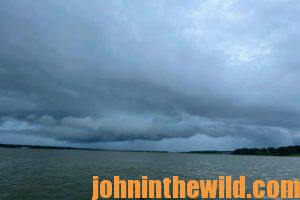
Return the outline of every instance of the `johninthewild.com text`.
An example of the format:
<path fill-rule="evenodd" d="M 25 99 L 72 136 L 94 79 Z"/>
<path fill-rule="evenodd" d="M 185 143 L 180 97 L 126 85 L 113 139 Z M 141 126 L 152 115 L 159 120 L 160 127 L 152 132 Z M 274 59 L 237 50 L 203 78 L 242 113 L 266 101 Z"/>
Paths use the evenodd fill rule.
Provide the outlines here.
<path fill-rule="evenodd" d="M 218 179 L 210 180 L 186 180 L 180 179 L 177 175 L 170 178 L 164 178 L 161 180 L 152 180 L 147 177 L 142 175 L 140 179 L 132 180 L 123 180 L 118 176 L 114 176 L 112 181 L 110 180 L 100 180 L 98 176 L 93 176 L 93 183 L 92 200 L 96 200 L 104 198 L 122 198 L 133 199 L 137 198 L 158 199 L 165 198 L 169 199 L 180 198 L 217 198 L 221 199 L 230 198 L 287 198 L 291 199 L 300 198 L 300 183 L 297 179 L 291 180 L 270 180 L 266 181 L 262 180 L 256 180 L 252 182 L 252 191 L 247 193 L 246 188 L 246 176 L 240 176 L 239 178 L 235 179 L 230 176 L 219 176 Z"/>

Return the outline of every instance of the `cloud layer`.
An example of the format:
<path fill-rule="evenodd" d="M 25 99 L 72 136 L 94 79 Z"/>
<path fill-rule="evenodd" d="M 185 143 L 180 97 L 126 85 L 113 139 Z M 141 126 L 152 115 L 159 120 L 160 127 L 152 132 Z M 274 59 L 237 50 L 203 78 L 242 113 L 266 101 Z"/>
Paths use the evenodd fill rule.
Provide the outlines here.
<path fill-rule="evenodd" d="M 113 148 L 124 148 L 125 143 L 129 149 L 133 142 L 138 144 L 133 148 L 141 148 L 147 143 L 154 148 L 165 141 L 173 151 L 172 145 L 195 138 L 200 143 L 209 142 L 211 149 L 232 148 L 237 145 L 228 145 L 228 138 L 233 138 L 242 145 L 261 146 L 299 144 L 300 132 L 300 84 L 299 75 L 300 27 L 299 22 L 300 2 L 285 0 L 275 1 L 263 0 L 254 4 L 250 1 L 227 1 L 215 0 L 182 2 L 178 1 L 69 1 L 65 0 L 44 2 L 11 0 L 13 1 L 0 3 L 0 136 L 3 141 L 21 142 L 15 138 L 29 138 L 33 137 L 59 144 L 64 143 L 90 146 L 110 144 Z"/>

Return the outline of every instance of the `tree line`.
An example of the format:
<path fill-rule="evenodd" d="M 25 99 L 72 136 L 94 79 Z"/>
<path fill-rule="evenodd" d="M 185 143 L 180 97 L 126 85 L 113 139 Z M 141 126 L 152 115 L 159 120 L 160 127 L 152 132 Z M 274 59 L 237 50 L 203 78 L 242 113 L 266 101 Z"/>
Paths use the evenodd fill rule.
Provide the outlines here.
<path fill-rule="evenodd" d="M 267 155 L 274 156 L 286 156 L 299 155 L 300 157 L 300 146 L 298 145 L 296 146 L 288 146 L 276 148 L 271 147 L 267 148 L 243 148 L 237 149 L 232 152 L 232 154 L 237 155 L 260 155 L 269 156 Z"/>

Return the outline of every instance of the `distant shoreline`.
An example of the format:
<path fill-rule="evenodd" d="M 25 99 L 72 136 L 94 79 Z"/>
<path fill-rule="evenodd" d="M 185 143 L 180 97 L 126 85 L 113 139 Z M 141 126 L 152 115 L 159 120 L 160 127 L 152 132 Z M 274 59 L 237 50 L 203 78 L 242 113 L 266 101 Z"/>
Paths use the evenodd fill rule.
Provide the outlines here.
<path fill-rule="evenodd" d="M 50 146 L 32 145 L 12 144 L 0 144 L 0 148 L 8 148 L 27 149 L 38 149 L 57 150 L 79 150 L 98 151 L 102 151 L 121 152 L 140 152 L 159 153 L 176 153 L 195 154 L 232 154 L 232 151 L 220 151 L 212 150 L 198 151 L 178 152 L 158 151 L 137 150 L 117 150 L 107 149 L 87 148 L 68 147 L 54 146 Z"/>
<path fill-rule="evenodd" d="M 197 151 L 179 152 L 157 151 L 135 150 L 117 150 L 107 149 L 85 148 L 70 147 L 52 146 L 31 145 L 13 144 L 0 144 L 0 148 L 6 148 L 29 149 L 36 149 L 59 150 L 77 150 L 98 151 L 121 152 L 138 152 L 161 153 L 172 153 L 195 154 L 210 154 L 237 155 L 241 155 L 264 156 L 287 156 L 300 157 L 300 147 L 299 145 L 293 146 L 288 146 L 276 148 L 271 147 L 267 148 L 243 148 L 237 149 L 233 151 L 223 151 L 211 150 Z"/>
<path fill-rule="evenodd" d="M 147 152 L 164 153 L 170 153 L 167 151 L 151 151 L 133 150 L 120 150 L 106 149 L 88 148 L 67 147 L 55 146 L 50 146 L 32 145 L 12 144 L 0 144 L 0 148 L 9 148 L 26 149 L 39 149 L 56 150 L 78 150 L 95 151 L 100 151 L 123 152 Z"/>
<path fill-rule="evenodd" d="M 264 148 L 243 148 L 237 149 L 232 152 L 233 155 L 247 155 L 266 156 L 290 156 L 299 157 L 300 155 L 300 146 L 298 145 L 294 145 L 296 146 L 284 146 L 276 148 L 272 147 Z"/>
<path fill-rule="evenodd" d="M 91 150 L 106 151 L 101 149 L 84 148 L 67 147 L 53 146 L 48 146 L 34 145 L 30 145 L 14 144 L 0 144 L 0 147 L 7 148 L 12 148 L 35 149 L 50 149 L 67 150 Z"/>

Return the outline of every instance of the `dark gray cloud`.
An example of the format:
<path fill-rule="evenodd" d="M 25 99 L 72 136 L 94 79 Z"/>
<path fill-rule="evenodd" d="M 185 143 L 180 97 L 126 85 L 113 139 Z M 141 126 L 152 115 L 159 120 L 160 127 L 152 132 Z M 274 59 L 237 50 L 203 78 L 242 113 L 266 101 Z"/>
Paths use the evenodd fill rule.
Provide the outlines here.
<path fill-rule="evenodd" d="M 191 1 L 187 2 L 175 1 L 74 1 L 58 0 L 46 2 L 12 0 L 0 3 L 0 136 L 6 142 L 30 141 L 50 143 L 92 146 L 108 146 L 116 148 L 144 148 L 158 148 L 177 150 L 171 144 L 191 144 L 190 150 L 196 148 L 191 138 L 203 145 L 207 141 L 212 149 L 231 148 L 239 146 L 232 141 L 240 142 L 240 146 L 261 146 L 293 144 L 299 144 L 300 131 L 300 93 L 299 74 L 300 26 L 298 20 L 300 16 L 300 3 L 286 0 L 276 1 L 258 1 L 254 6 L 252 1 Z M 182 149 L 189 150 L 188 145 Z M 162 144 L 169 146 L 162 148 Z"/>

